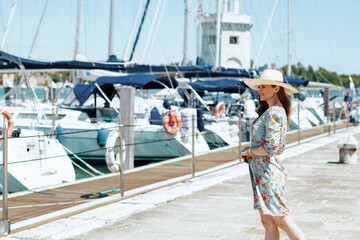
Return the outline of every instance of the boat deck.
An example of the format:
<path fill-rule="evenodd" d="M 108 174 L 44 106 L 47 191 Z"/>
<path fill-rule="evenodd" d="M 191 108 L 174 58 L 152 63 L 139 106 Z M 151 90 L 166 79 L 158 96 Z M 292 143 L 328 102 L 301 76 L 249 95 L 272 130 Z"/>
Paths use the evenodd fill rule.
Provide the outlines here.
<path fill-rule="evenodd" d="M 97 207 L 106 204 L 124 199 L 119 196 L 120 180 L 119 174 L 109 174 L 101 176 L 94 177 L 84 180 L 80 180 L 57 187 L 49 188 L 36 192 L 26 192 L 11 194 L 8 203 L 9 208 L 8 213 L 8 218 L 11 222 L 11 226 L 12 232 L 16 232 L 42 224 L 57 219 L 65 217 Z M 124 175 L 125 198 L 151 190 L 166 185 L 191 178 L 191 155 L 174 160 L 126 171 Z M 225 167 L 239 163 L 238 158 L 238 147 L 234 146 L 213 150 L 209 153 L 195 157 L 195 168 L 197 174 L 210 169 Z M 329 132 L 327 127 L 319 127 L 308 130 L 301 131 L 301 139 L 304 139 Z M 288 134 L 288 143 L 290 143 L 298 141 L 298 132 L 293 132 Z M 336 125 L 336 129 L 346 128 L 347 124 L 343 122 Z M 114 197 L 99 198 L 101 194 L 90 194 L 101 193 Z M 88 198 L 83 197 L 88 194 Z"/>

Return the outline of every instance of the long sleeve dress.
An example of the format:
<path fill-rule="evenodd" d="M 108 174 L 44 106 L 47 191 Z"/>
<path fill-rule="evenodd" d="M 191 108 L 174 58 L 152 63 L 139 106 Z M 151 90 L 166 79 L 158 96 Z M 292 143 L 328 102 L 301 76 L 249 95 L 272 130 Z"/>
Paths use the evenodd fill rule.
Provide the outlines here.
<path fill-rule="evenodd" d="M 289 211 L 286 202 L 284 191 L 287 174 L 278 157 L 284 150 L 286 141 L 287 121 L 285 108 L 275 105 L 265 111 L 251 126 L 251 147 L 254 148 L 261 146 L 268 152 L 268 156 L 255 156 L 250 159 L 249 164 L 249 168 L 254 198 L 254 209 L 258 210 L 261 209 L 264 214 L 275 216 L 283 216 L 287 215 Z"/>

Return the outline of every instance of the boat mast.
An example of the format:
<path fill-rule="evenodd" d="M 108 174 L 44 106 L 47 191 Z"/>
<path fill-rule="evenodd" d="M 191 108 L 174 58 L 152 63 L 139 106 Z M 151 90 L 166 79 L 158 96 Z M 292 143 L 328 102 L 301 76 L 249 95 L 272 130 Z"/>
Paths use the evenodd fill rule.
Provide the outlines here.
<path fill-rule="evenodd" d="M 261 51 L 267 35 L 269 29 L 272 21 L 272 19 L 274 15 L 278 1 L 279 0 L 275 0 L 270 16 L 268 21 L 267 24 L 263 37 L 261 42 L 255 59 L 253 64 L 253 68 L 257 68 L 258 59 L 259 59 Z"/>
<path fill-rule="evenodd" d="M 201 26 L 201 22 L 202 4 L 202 0 L 198 0 L 197 5 L 197 17 L 198 21 L 197 30 L 197 57 L 200 57 L 201 55 L 202 39 L 201 34 L 202 34 L 201 30 L 202 30 Z"/>
<path fill-rule="evenodd" d="M 152 39 L 149 49 L 146 60 L 147 63 L 148 61 L 148 60 L 152 51 L 152 50 L 156 37 L 159 27 L 164 11 L 165 7 L 167 3 L 167 0 L 164 0 L 164 1 L 160 14 L 154 33 L 154 37 Z"/>
<path fill-rule="evenodd" d="M 13 18 L 17 3 L 17 0 L 14 0 L 13 5 L 12 3 L 12 8 L 10 13 L 7 25 L 4 31 L 3 37 L 1 42 L 0 49 L 1 50 L 3 50 L 3 46 L 4 47 L 7 36 L 11 22 L 12 22 L 12 18 Z"/>
<path fill-rule="evenodd" d="M 41 27 L 42 24 L 45 16 L 45 14 L 47 10 L 50 0 L 47 0 L 46 4 L 44 8 L 43 13 L 41 17 L 39 25 L 37 29 L 36 35 L 35 36 L 29 53 L 28 58 L 31 58 L 31 56 L 33 52 L 34 47 L 38 37 Z"/>
<path fill-rule="evenodd" d="M 127 43 L 126 48 L 124 52 L 123 57 L 122 59 L 126 59 L 126 56 L 129 50 L 131 41 L 133 37 L 135 29 L 136 23 L 138 20 L 139 14 L 140 16 L 140 11 L 142 6 L 143 0 L 140 0 L 137 10 L 135 18 L 133 22 L 131 30 Z"/>
<path fill-rule="evenodd" d="M 109 40 L 108 57 L 110 57 L 113 53 L 114 55 L 113 47 L 114 37 L 113 33 L 114 29 L 114 20 L 115 16 L 114 12 L 115 6 L 115 0 L 111 0 L 110 7 L 110 16 L 109 33 Z"/>
<path fill-rule="evenodd" d="M 129 60 L 130 61 L 132 60 L 136 47 L 141 31 L 146 15 L 150 1 L 151 0 L 147 0 L 144 11 L 140 24 L 135 40 L 133 46 Z"/>
<path fill-rule="evenodd" d="M 79 54 L 80 50 L 81 35 L 82 31 L 82 24 L 83 6 L 83 0 L 78 0 L 77 14 L 77 18 L 76 35 L 75 49 L 74 56 L 74 60 L 76 60 L 76 56 Z"/>
<path fill-rule="evenodd" d="M 153 29 L 155 25 L 157 17 L 159 13 L 159 10 L 162 4 L 162 0 L 158 0 L 158 2 L 154 16 L 152 21 L 151 26 L 149 30 L 149 32 L 145 45 L 142 56 L 140 62 L 140 64 L 143 64 L 144 62 L 145 57 L 148 47 L 152 34 L 154 35 L 154 39 L 156 37 Z M 163 6 L 165 6 L 164 4 Z"/>
<path fill-rule="evenodd" d="M 189 23 L 190 11 L 191 4 L 191 0 L 185 0 L 185 14 L 184 31 L 184 37 L 183 56 L 182 65 L 187 65 L 189 57 L 188 56 L 189 37 L 189 26 L 188 28 Z"/>
<path fill-rule="evenodd" d="M 220 66 L 220 43 L 221 25 L 221 0 L 217 0 L 217 13 L 216 30 L 216 51 L 215 62 L 215 66 L 218 67 Z"/>
<path fill-rule="evenodd" d="M 289 13 L 288 26 L 288 60 L 287 58 L 288 63 L 287 72 L 287 76 L 291 76 L 291 45 L 292 27 L 292 0 L 288 0 L 288 9 Z"/>

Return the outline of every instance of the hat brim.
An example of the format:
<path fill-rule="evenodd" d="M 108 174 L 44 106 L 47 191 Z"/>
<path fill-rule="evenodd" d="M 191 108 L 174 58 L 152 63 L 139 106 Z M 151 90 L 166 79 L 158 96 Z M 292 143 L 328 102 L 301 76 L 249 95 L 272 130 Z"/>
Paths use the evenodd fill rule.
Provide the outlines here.
<path fill-rule="evenodd" d="M 245 79 L 244 82 L 247 86 L 255 90 L 258 90 L 258 86 L 261 85 L 277 85 L 283 87 L 286 93 L 298 93 L 298 90 L 289 84 L 272 80 L 260 79 Z"/>

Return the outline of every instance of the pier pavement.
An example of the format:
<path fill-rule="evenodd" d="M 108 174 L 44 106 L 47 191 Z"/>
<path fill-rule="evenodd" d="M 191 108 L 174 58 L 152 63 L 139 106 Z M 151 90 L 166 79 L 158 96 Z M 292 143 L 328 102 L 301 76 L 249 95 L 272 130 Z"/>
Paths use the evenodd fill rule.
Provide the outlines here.
<path fill-rule="evenodd" d="M 172 185 L 101 207 L 89 211 L 4 237 L 3 239 L 74 239 L 78 240 L 99 239 L 127 239 L 131 240 L 152 239 L 184 239 L 209 240 L 222 239 L 226 240 L 239 239 L 264 239 L 264 231 L 257 211 L 253 211 L 253 200 L 247 164 L 243 163 Z M 309 139 L 305 142 L 289 144 L 283 155 L 283 164 L 288 172 L 286 192 L 291 214 L 295 221 L 304 232 L 308 239 L 360 239 L 360 163 L 353 165 L 338 164 L 339 160 L 338 140 L 344 136 L 353 135 L 360 142 L 360 127 L 351 127 L 330 135 L 324 134 L 320 137 Z M 283 231 L 280 239 L 288 239 Z"/>

